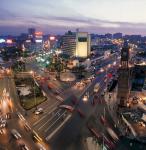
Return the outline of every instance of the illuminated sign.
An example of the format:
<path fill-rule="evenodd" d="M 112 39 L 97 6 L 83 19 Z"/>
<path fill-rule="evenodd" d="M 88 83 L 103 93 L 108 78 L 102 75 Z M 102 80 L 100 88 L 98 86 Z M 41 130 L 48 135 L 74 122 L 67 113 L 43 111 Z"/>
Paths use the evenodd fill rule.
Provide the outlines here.
<path fill-rule="evenodd" d="M 38 39 L 34 41 L 37 43 L 42 43 L 42 42 L 41 38 L 40 40 Z"/>
<path fill-rule="evenodd" d="M 13 44 L 12 39 L 7 39 L 6 42 L 8 44 L 12 44 L 12 42 Z"/>
<path fill-rule="evenodd" d="M 30 43 L 32 41 L 30 40 L 26 40 L 26 43 Z"/>
<path fill-rule="evenodd" d="M 38 36 L 42 36 L 43 34 L 43 32 L 35 32 L 35 35 Z"/>
<path fill-rule="evenodd" d="M 5 39 L 0 39 L 0 43 L 5 43 Z"/>
<path fill-rule="evenodd" d="M 55 40 L 55 36 L 50 36 L 50 38 L 49 38 L 51 41 Z"/>

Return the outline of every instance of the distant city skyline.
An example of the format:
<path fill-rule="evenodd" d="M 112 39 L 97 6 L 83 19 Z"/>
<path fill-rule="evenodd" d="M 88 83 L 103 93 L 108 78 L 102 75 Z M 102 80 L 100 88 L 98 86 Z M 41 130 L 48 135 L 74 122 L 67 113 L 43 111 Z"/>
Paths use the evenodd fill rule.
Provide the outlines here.
<path fill-rule="evenodd" d="M 42 31 L 45 33 L 58 34 L 62 34 L 68 30 L 74 30 L 78 28 L 82 31 L 87 31 L 91 33 L 100 33 L 98 34 L 111 33 L 121 32 L 124 34 L 137 34 L 146 35 L 146 10 L 145 8 L 146 4 L 146 0 L 90 0 L 92 1 L 84 0 L 27 0 L 23 1 L 17 0 L 1 0 L 0 5 L 0 35 L 5 35 L 10 34 L 17 35 L 21 33 L 26 33 L 28 28 L 35 27 L 38 31 Z"/>

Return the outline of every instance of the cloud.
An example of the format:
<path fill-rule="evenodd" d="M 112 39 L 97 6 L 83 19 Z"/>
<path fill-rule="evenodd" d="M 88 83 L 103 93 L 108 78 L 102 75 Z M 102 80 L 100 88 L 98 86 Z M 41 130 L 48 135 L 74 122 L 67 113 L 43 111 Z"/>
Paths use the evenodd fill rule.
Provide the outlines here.
<path fill-rule="evenodd" d="M 51 32 L 58 33 L 62 33 L 66 31 L 66 30 L 70 30 L 78 28 L 85 31 L 97 33 L 117 32 L 121 32 L 131 34 L 141 34 L 145 35 L 146 34 L 145 30 L 146 24 L 144 23 L 139 23 L 119 22 L 115 22 L 106 20 L 102 20 L 88 17 L 83 16 L 77 17 L 69 17 L 49 16 L 51 15 L 46 16 L 42 16 L 34 15 L 33 17 L 17 16 L 14 15 L 10 13 L 10 16 L 8 11 L 4 11 L 9 15 L 9 19 L 0 19 L 0 28 L 5 27 L 9 28 L 13 28 L 14 31 L 18 33 L 17 27 L 19 27 L 19 33 L 21 28 L 22 28 L 22 31 L 27 30 L 28 27 L 35 27 L 39 30 L 43 30 L 43 31 L 48 33 Z M 0 32 L 2 33 L 3 31 L 1 30 Z"/>

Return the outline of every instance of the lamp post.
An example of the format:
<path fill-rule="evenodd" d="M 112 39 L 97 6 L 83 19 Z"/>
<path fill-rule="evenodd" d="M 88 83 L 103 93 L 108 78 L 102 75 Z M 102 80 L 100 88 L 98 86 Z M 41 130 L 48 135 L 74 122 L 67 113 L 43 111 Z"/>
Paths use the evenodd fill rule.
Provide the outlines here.
<path fill-rule="evenodd" d="M 105 124 L 104 123 L 103 131 L 103 144 L 102 142 L 103 146 L 102 144 L 102 150 L 104 150 L 104 133 L 105 129 L 104 128 L 105 128 Z M 103 112 L 103 116 L 105 119 L 105 108 L 104 106 Z"/>
<path fill-rule="evenodd" d="M 23 60 L 22 58 L 24 64 L 23 65 L 23 70 L 24 72 L 25 63 L 24 56 L 25 48 L 23 43 L 22 48 L 23 56 Z"/>
<path fill-rule="evenodd" d="M 37 108 L 36 97 L 35 88 L 35 84 L 34 75 L 34 71 L 30 71 L 31 74 L 33 78 L 33 82 L 34 84 L 33 83 L 34 95 L 34 101 L 35 105 L 34 103 L 36 110 Z"/>

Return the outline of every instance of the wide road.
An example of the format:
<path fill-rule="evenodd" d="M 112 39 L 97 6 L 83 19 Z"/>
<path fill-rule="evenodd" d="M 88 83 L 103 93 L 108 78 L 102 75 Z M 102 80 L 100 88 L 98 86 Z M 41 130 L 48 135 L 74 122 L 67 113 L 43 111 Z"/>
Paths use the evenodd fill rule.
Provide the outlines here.
<path fill-rule="evenodd" d="M 53 111 L 53 117 L 52 114 L 50 112 L 51 108 L 49 111 L 49 109 L 45 111 L 44 115 L 39 117 L 39 119 L 32 124 L 30 123 L 37 132 L 41 133 L 41 134 L 45 132 L 44 137 L 51 134 L 51 132 L 57 128 L 57 127 L 64 119 L 64 115 L 65 115 L 66 115 L 66 111 L 58 109 Z M 17 96 L 15 87 L 14 83 L 13 78 L 4 78 L 4 83 L 1 84 L 6 86 L 3 86 L 9 91 L 14 103 L 14 110 L 15 112 L 15 108 L 21 112 L 23 114 L 24 114 L 23 110 L 19 104 L 18 100 L 19 100 Z M 79 106 L 83 106 L 81 107 L 87 116 L 91 114 L 90 110 L 90 108 L 93 113 L 93 109 L 90 103 L 88 106 L 86 102 L 86 104 L 81 101 L 80 100 Z M 73 116 L 70 122 L 73 122 L 71 123 L 72 127 L 75 123 L 74 124 L 74 117 L 75 119 L 77 118 L 79 119 L 76 123 L 79 124 L 78 127 L 81 127 L 86 119 L 82 119 L 79 116 L 77 112 L 73 113 Z M 79 92 L 78 89 L 76 94 L 75 89 L 72 89 L 68 91 L 68 95 L 66 96 L 74 95 L 74 93 L 77 97 L 78 93 L 77 95 L 78 92 L 80 96 L 81 94 L 81 98 L 85 93 L 87 91 L 93 89 L 93 86 L 91 86 L 85 90 L 82 91 L 84 92 Z M 104 77 L 104 73 L 103 73 L 93 82 L 97 83 L 95 82 L 100 82 Z M 65 101 L 65 104 L 69 104 L 70 103 L 70 99 L 69 97 L 67 101 Z M 22 126 L 20 128 L 16 126 L 20 132 L 21 134 L 22 130 L 20 130 Z M 28 137 L 27 132 L 25 136 L 23 132 L 23 137 Z M 33 147 L 33 145 L 31 142 L 29 143 L 30 147 Z M 70 115 L 67 112 L 67 116 L 65 116 L 66 117 Z M 15 123 L 17 119 L 13 119 Z M 104 63 L 101 67 L 107 64 Z M 81 119 L 84 122 L 80 121 L 82 122 L 78 121 Z M 14 113 L 15 114 L 14 117 L 16 117 L 16 114 Z M 69 124 L 67 122 L 67 124 L 65 127 Z M 69 139 L 65 140 L 68 141 Z M 111 59 L 110 62 L 112 62 Z M 77 117 L 75 117 L 76 116 L 77 114 Z M 58 105 L 57 103 L 56 105 Z M 10 123 L 12 123 L 13 121 Z M 20 125 L 19 123 L 18 125 Z M 29 141 L 31 141 L 30 139 Z M 64 146 L 63 144 L 62 146 Z M 54 148 L 52 149 L 54 150 Z M 53 98 L 53 95 L 52 96 Z M 62 112 L 59 112 L 60 111 Z M 28 138 L 29 140 L 29 137 Z"/>
<path fill-rule="evenodd" d="M 41 115 L 40 119 L 33 124 L 35 130 L 39 133 L 45 138 L 45 136 L 49 135 L 55 128 L 55 127 L 59 126 L 61 122 L 58 123 L 60 116 L 64 116 L 63 115 L 63 111 L 59 109 L 58 109 L 53 112 L 54 114 L 52 117 L 52 112 L 50 115 L 49 111 L 42 116 Z M 80 91 L 80 90 L 74 88 L 68 89 L 66 94 L 64 98 L 65 99 L 67 99 L 62 103 L 72 105 L 71 99 L 72 100 L 79 97 L 81 98 L 88 90 L 92 90 L 95 83 L 102 81 L 104 79 L 105 73 L 101 74 L 92 82 L 94 83 L 89 83 L 86 88 Z M 101 67 L 103 67 L 107 65 L 108 64 L 113 62 L 113 60 L 108 60 L 104 62 L 103 61 L 103 66 L 101 63 Z M 82 100 L 80 105 L 83 106 L 86 111 L 88 111 L 88 108 L 86 104 L 82 104 Z M 78 121 L 76 122 L 81 125 L 78 126 L 81 127 L 83 124 Z M 91 109 L 93 113 L 93 111 L 92 107 L 90 108 L 91 105 L 92 104 L 89 104 L 89 108 L 90 110 Z M 74 118 L 75 113 L 80 118 L 78 114 L 76 112 L 74 113 L 72 118 Z M 71 126 L 75 123 L 69 123 L 71 124 Z M 58 113 L 58 111 L 60 115 L 59 117 Z M 54 128 L 52 125 L 54 125 L 55 124 Z M 72 120 L 74 121 L 74 119 L 71 119 Z M 62 119 L 59 120 L 62 121 Z M 47 88 L 46 91 L 47 93 Z M 44 84 L 43 86 L 45 86 Z M 61 112 L 59 112 L 60 110 Z M 76 120 L 76 117 L 75 118 Z M 47 133 L 44 133 L 45 132 Z M 54 150 L 54 147 L 53 148 Z"/>
<path fill-rule="evenodd" d="M 73 114 L 72 118 L 71 118 L 60 132 L 60 134 L 58 131 L 58 133 L 53 139 L 48 142 L 51 143 L 52 149 L 53 150 L 71 150 L 75 149 L 77 150 L 81 150 L 80 143 L 81 143 L 80 139 L 81 141 L 80 137 L 82 137 L 82 131 L 84 133 L 88 132 L 86 130 L 86 123 L 91 114 L 93 114 L 96 108 L 96 107 L 91 104 L 92 98 L 92 96 L 87 102 L 83 102 L 81 98 L 79 101 L 79 104 L 76 109 L 80 108 L 84 113 L 86 117 L 84 118 L 81 117 L 77 111 Z M 98 83 L 104 79 L 104 75 L 103 74 L 97 78 Z M 93 88 L 92 86 L 89 88 Z M 89 90 L 88 88 L 87 91 Z M 100 96 L 100 91 L 99 94 Z"/>
<path fill-rule="evenodd" d="M 22 110 L 20 106 L 19 105 L 18 97 L 17 97 L 13 80 L 13 78 L 8 77 L 4 77 L 4 78 L 0 80 L 0 94 L 2 94 L 3 89 L 7 89 L 6 90 L 9 94 L 12 101 L 12 107 L 9 111 L 11 114 L 11 118 L 9 119 L 7 119 L 7 128 L 5 128 L 5 133 L 0 135 L 0 144 L 1 144 L 6 148 L 9 150 L 19 149 L 19 144 L 21 143 L 25 143 L 31 150 L 38 149 L 36 144 L 33 141 L 31 135 L 31 133 L 26 131 L 24 128 L 23 124 L 16 114 L 17 110 L 21 111 Z M 11 132 L 12 129 L 16 129 L 22 136 L 22 139 L 18 141 L 17 141 L 12 137 Z"/>

